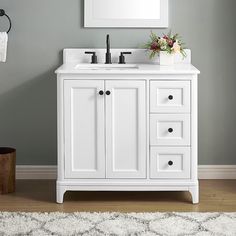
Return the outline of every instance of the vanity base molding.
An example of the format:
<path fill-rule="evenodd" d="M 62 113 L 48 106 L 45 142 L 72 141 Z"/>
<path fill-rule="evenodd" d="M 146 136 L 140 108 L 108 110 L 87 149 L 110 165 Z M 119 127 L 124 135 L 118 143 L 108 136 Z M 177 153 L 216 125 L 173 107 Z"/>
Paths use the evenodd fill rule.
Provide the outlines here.
<path fill-rule="evenodd" d="M 199 201 L 199 185 L 198 181 L 196 182 L 191 182 L 187 183 L 181 182 L 163 182 L 157 183 L 143 182 L 137 183 L 137 181 L 132 182 L 129 180 L 127 180 L 127 183 L 122 182 L 122 183 L 117 182 L 111 183 L 113 182 L 98 182 L 100 183 L 94 182 L 63 182 L 57 181 L 57 203 L 63 203 L 64 195 L 66 191 L 189 191 L 192 197 L 192 203 L 196 205 Z"/>

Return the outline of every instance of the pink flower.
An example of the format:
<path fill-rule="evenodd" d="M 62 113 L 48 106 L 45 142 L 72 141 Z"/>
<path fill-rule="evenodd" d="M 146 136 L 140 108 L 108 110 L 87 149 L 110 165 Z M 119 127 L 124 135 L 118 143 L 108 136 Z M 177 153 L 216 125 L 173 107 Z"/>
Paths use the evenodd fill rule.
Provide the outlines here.
<path fill-rule="evenodd" d="M 170 47 L 173 47 L 174 41 L 171 39 L 167 39 L 167 42 Z"/>
<path fill-rule="evenodd" d="M 151 45 L 150 49 L 155 51 L 156 50 L 160 49 L 159 48 L 158 43 L 157 42 L 153 42 Z"/>
<path fill-rule="evenodd" d="M 167 40 L 170 38 L 166 35 L 164 35 L 163 38 Z"/>

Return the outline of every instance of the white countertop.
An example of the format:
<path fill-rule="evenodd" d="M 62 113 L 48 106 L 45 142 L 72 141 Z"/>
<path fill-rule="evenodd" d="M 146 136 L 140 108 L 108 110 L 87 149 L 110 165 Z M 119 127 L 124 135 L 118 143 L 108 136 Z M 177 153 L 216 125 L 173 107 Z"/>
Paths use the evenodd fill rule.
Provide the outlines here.
<path fill-rule="evenodd" d="M 66 63 L 59 67 L 55 72 L 55 73 L 60 74 L 109 74 L 118 74 L 116 75 L 125 74 L 134 74 L 146 75 L 151 74 L 155 75 L 172 74 L 200 74 L 200 71 L 192 65 L 190 64 L 176 64 L 172 66 L 163 66 L 152 64 L 138 64 L 136 65 L 140 68 L 136 69 L 129 69 L 131 68 L 123 69 L 95 69 L 97 70 L 91 69 L 80 69 L 76 68 L 77 63 Z M 83 64 L 86 65 L 88 64 Z M 116 64 L 111 64 L 114 65 Z"/>

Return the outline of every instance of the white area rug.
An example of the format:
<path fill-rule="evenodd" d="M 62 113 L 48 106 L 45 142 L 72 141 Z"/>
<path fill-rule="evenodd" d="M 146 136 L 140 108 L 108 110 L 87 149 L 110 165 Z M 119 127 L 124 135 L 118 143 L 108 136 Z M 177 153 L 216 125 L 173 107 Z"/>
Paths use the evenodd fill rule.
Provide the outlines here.
<path fill-rule="evenodd" d="M 18 213 L 2 212 L 0 215 L 0 236 L 11 235 L 33 235 L 37 236 L 52 235 L 71 235 L 96 236 L 109 235 L 113 236 L 117 235 L 122 236 L 128 235 L 139 236 L 153 236 L 157 235 L 164 236 L 182 236 L 186 235 L 209 236 L 215 235 L 218 236 L 236 236 L 236 213 L 72 213 L 68 214 L 64 213 Z"/>

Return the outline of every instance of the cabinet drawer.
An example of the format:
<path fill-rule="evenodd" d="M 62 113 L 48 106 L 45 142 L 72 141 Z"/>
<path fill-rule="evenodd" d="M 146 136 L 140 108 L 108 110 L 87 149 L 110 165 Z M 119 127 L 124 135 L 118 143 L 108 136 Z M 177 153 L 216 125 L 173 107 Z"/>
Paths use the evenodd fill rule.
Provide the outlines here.
<path fill-rule="evenodd" d="M 190 111 L 190 81 L 151 81 L 150 84 L 150 112 L 153 113 L 189 113 Z"/>
<path fill-rule="evenodd" d="M 189 146 L 190 144 L 190 115 L 188 114 L 151 114 L 150 117 L 150 145 L 171 146 Z"/>
<path fill-rule="evenodd" d="M 191 161 L 190 152 L 190 148 L 178 147 L 151 147 L 150 158 L 150 178 L 169 178 L 173 179 L 180 178 L 190 178 L 190 165 Z"/>

